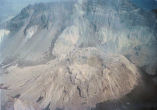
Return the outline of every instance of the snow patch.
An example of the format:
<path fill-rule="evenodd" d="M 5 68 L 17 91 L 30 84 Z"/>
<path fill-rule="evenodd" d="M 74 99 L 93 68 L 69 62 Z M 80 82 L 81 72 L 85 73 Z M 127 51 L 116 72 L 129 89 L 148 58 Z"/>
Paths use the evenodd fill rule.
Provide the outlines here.
<path fill-rule="evenodd" d="M 26 32 L 26 41 L 32 38 L 35 33 L 37 32 L 38 26 L 33 26 L 29 28 Z"/>
<path fill-rule="evenodd" d="M 0 31 L 0 43 L 3 41 L 4 37 L 8 35 L 10 32 L 11 31 L 3 29 L 1 30 Z"/>

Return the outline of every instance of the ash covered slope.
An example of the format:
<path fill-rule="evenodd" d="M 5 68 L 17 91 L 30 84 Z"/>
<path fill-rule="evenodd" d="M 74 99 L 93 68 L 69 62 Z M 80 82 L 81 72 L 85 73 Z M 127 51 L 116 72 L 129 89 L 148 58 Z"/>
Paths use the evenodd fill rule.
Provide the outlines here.
<path fill-rule="evenodd" d="M 157 47 L 156 26 L 156 22 L 155 17 L 153 14 L 145 12 L 139 9 L 132 5 L 129 1 L 125 0 L 117 0 L 113 1 L 113 0 L 106 1 L 104 0 L 100 1 L 92 0 L 93 1 L 89 1 L 85 2 L 82 8 L 83 9 L 85 14 L 83 15 L 80 28 L 81 27 L 85 27 L 86 28 L 80 32 L 84 32 L 83 34 L 82 41 L 82 45 L 87 46 L 95 46 L 102 49 L 102 51 L 104 51 L 123 54 L 124 55 L 130 60 L 138 66 L 142 67 L 145 66 L 147 72 L 151 74 L 155 73 L 156 64 L 157 60 L 155 56 L 157 55 Z M 155 65 L 154 67 L 152 66 Z"/>
<path fill-rule="evenodd" d="M 146 67 L 146 71 L 151 74 L 155 74 L 156 71 L 155 68 L 157 60 L 155 56 L 157 55 L 156 49 L 157 45 L 155 30 L 156 30 L 155 16 L 151 13 L 145 12 L 137 8 L 131 3 L 127 0 L 98 0 L 87 0 L 83 1 L 43 4 L 39 4 L 32 6 L 31 5 L 22 10 L 20 14 L 8 22 L 3 26 L 6 30 L 10 31 L 10 35 L 4 39 L 0 46 L 1 54 L 1 61 L 7 62 L 11 59 L 17 59 L 17 60 L 27 64 L 43 62 L 53 57 L 63 57 L 69 52 L 75 48 L 94 47 L 98 48 L 105 52 L 114 53 L 118 53 L 122 54 L 126 56 L 134 63 L 138 66 L 142 67 Z"/>
<path fill-rule="evenodd" d="M 57 3 L 48 3 L 46 4 L 42 3 L 31 6 L 33 5 L 31 5 L 25 8 L 21 11 L 21 13 L 11 20 L 4 24 L 5 29 L 10 30 L 10 35 L 6 38 L 4 39 L 2 44 L 1 45 L 1 55 L 3 59 L 8 58 L 14 59 L 17 55 L 19 60 L 20 59 L 31 61 L 39 61 L 40 63 L 40 59 L 43 59 L 44 54 L 50 50 L 51 44 L 51 43 L 53 39 L 55 44 L 55 39 L 61 34 L 65 27 L 69 24 L 68 21 L 70 21 L 72 13 L 73 2 L 65 2 L 60 3 L 56 2 Z"/>
<path fill-rule="evenodd" d="M 1 83 L 0 88 L 7 89 L 7 94 L 12 97 L 17 96 L 21 103 L 31 103 L 30 106 L 37 106 L 42 109 L 47 108 L 54 110 L 58 107 L 67 109 L 71 108 L 73 110 L 82 109 L 87 109 L 100 102 L 118 98 L 127 94 L 139 83 L 140 78 L 140 73 L 135 66 L 146 67 L 146 71 L 151 74 L 155 74 L 157 61 L 156 56 L 157 55 L 156 50 L 157 43 L 155 33 L 156 26 L 155 17 L 152 13 L 145 12 L 135 7 L 127 0 L 80 0 L 77 2 L 53 3 L 47 4 L 38 4 L 33 6 L 29 6 L 21 11 L 21 13 L 10 21 L 2 26 L 11 33 L 7 36 L 4 36 L 1 44 L 1 61 L 3 61 L 3 65 L 1 66 L 7 74 L 3 74 L 2 78 L 4 79 Z M 5 69 L 5 65 L 13 59 L 17 65 L 11 66 Z M 21 105 L 15 101 L 14 107 Z M 27 65 L 31 67 L 21 67 L 22 65 Z M 31 64 L 41 64 L 32 66 Z M 126 60 L 125 55 L 130 61 Z"/>

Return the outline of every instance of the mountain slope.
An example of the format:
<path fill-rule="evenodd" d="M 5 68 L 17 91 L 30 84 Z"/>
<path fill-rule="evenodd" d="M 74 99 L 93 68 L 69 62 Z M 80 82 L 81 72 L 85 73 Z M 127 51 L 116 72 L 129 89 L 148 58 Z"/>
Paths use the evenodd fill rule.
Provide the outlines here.
<path fill-rule="evenodd" d="M 36 106 L 42 109 L 56 110 L 58 108 L 80 110 L 89 109 L 98 103 L 119 98 L 129 93 L 138 85 L 143 85 L 140 72 L 137 67 L 143 68 L 148 74 L 156 74 L 157 57 L 156 59 L 157 52 L 156 19 L 154 14 L 150 12 L 146 12 L 140 9 L 135 7 L 132 3 L 127 0 L 80 0 L 76 2 L 58 2 L 54 3 L 30 5 L 22 10 L 21 13 L 14 18 L 0 26 L 1 28 L 9 31 L 8 35 L 2 37 L 4 38 L 0 44 L 0 57 L 1 65 L 0 72 L 3 73 L 0 88 L 5 89 L 8 96 L 13 97 L 12 105 L 15 108 L 19 106 L 29 109 L 33 106 L 35 110 Z M 9 100 L 6 96 L 4 103 Z"/>
<path fill-rule="evenodd" d="M 75 2 L 52 3 L 48 4 L 38 4 L 34 6 L 29 6 L 21 11 L 21 13 L 7 23 L 5 24 L 5 28 L 11 32 L 9 36 L 6 40 L 1 43 L 1 62 L 8 59 L 17 59 L 23 62 L 36 63 L 45 62 L 47 59 L 65 54 L 65 55 L 74 48 L 91 47 L 96 47 L 102 49 L 102 51 L 116 53 L 120 53 L 126 56 L 136 64 L 141 67 L 146 66 L 152 68 L 151 62 L 155 66 L 157 59 L 153 57 L 156 56 L 157 52 L 155 52 L 157 46 L 156 35 L 156 29 L 155 16 L 151 13 L 145 12 L 137 8 L 128 1 L 117 0 L 113 1 L 112 0 L 108 1 L 102 0 L 98 1 L 94 0 L 90 1 L 87 0 L 76 4 Z M 148 73 L 153 74 L 157 70 L 151 71 L 146 69 Z M 138 58 L 139 54 L 145 54 L 143 58 L 139 57 Z M 151 61 L 140 62 L 145 60 L 143 59 L 148 59 Z M 137 63 L 134 61 L 138 61 Z"/>

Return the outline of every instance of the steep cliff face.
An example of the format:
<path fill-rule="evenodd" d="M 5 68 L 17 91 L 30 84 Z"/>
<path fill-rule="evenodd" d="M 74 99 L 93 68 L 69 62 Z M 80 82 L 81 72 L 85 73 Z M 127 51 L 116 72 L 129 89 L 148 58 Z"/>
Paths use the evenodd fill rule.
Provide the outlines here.
<path fill-rule="evenodd" d="M 136 7 L 131 3 L 127 0 L 107 0 L 99 0 L 101 1 L 94 0 L 90 1 L 86 0 L 85 1 L 73 2 L 56 3 L 44 4 L 39 4 L 32 6 L 31 5 L 22 10 L 21 13 L 4 25 L 11 33 L 1 44 L 1 62 L 10 58 L 20 60 L 21 62 L 34 63 L 44 62 L 48 59 L 53 57 L 65 56 L 69 52 L 75 48 L 96 47 L 107 53 L 118 53 L 122 54 L 126 56 L 134 63 L 138 66 L 142 67 L 146 67 L 146 71 L 151 74 L 155 74 L 155 68 L 157 60 L 155 56 L 157 55 L 156 49 L 157 45 L 155 30 L 156 30 L 156 22 L 155 17 L 152 13 L 146 12 Z"/>
<path fill-rule="evenodd" d="M 2 62 L 1 67 L 2 73 L 9 73 L 7 74 L 3 74 L 0 88 L 6 89 L 8 95 L 15 98 L 13 105 L 15 109 L 19 105 L 30 105 L 34 110 L 37 106 L 42 109 L 50 109 L 54 110 L 58 108 L 77 110 L 82 109 L 80 110 L 88 109 L 100 102 L 119 98 L 127 94 L 131 91 L 138 85 L 142 85 L 140 73 L 136 66 L 143 68 L 148 74 L 156 74 L 157 57 L 156 59 L 157 52 L 156 19 L 154 13 L 146 12 L 136 7 L 127 0 L 80 0 L 76 2 L 61 2 L 31 5 L 22 10 L 20 14 L 0 27 L 10 31 L 9 35 L 4 38 L 0 44 L 0 61 Z"/>
<path fill-rule="evenodd" d="M 156 58 L 154 57 L 157 53 L 154 51 L 156 51 L 157 43 L 156 38 L 157 40 L 156 33 L 156 22 L 155 17 L 152 13 L 147 13 L 139 9 L 134 6 L 129 2 L 125 0 L 125 1 L 118 0 L 112 1 L 113 0 L 105 1 L 98 1 L 95 0 L 91 1 L 87 1 L 82 7 L 83 12 L 84 10 L 84 14 L 82 17 L 82 21 L 80 21 L 79 26 L 81 27 L 85 27 L 85 29 L 80 31 L 85 33 L 83 33 L 83 35 L 81 45 L 90 46 L 95 46 L 102 49 L 104 51 L 116 53 L 120 53 L 126 56 L 134 63 L 138 66 L 142 67 L 145 66 L 145 68 L 154 65 L 156 66 Z M 146 69 L 147 72 L 151 74 L 155 73 L 155 68 L 150 68 L 152 69 Z M 83 25 L 86 24 L 85 26 Z M 149 71 L 152 70 L 154 71 Z"/>
<path fill-rule="evenodd" d="M 57 3 L 43 4 L 43 3 L 32 6 L 31 5 L 22 10 L 21 13 L 11 20 L 5 24 L 5 28 L 7 28 L 11 32 L 10 34 L 5 41 L 3 41 L 1 50 L 2 58 L 10 57 L 15 58 L 17 55 L 19 60 L 20 59 L 27 61 L 34 61 L 39 62 L 43 60 L 45 56 L 45 53 L 49 53 L 49 50 L 54 47 L 53 46 L 55 42 L 55 39 L 61 34 L 64 29 L 69 23 L 72 12 L 73 3 L 69 3 L 65 2 L 67 3 Z"/>

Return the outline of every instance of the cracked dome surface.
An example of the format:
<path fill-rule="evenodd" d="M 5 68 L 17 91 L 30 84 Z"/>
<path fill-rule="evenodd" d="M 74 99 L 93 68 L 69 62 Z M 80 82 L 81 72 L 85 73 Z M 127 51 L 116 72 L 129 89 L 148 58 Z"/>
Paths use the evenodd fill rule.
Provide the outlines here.
<path fill-rule="evenodd" d="M 30 103 L 32 106 L 39 105 L 41 109 L 45 109 L 48 105 L 51 110 L 55 110 L 57 108 L 63 108 L 66 110 L 71 109 L 80 110 L 85 110 L 90 107 L 94 107 L 98 103 L 104 101 L 115 99 L 125 95 L 131 91 L 137 84 L 140 79 L 140 76 L 137 68 L 131 63 L 123 56 L 119 55 L 108 55 L 95 48 L 86 48 L 80 49 L 75 50 L 63 59 L 56 59 L 51 61 L 44 65 L 40 65 L 20 68 L 21 67 L 15 66 L 9 67 L 7 70 L 9 74 L 2 75 L 5 80 L 5 85 L 2 85 L 1 88 L 7 87 L 7 95 L 10 96 L 15 97 L 19 95 L 18 99 L 22 101 L 22 103 Z"/>

